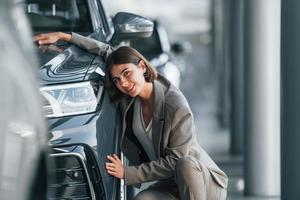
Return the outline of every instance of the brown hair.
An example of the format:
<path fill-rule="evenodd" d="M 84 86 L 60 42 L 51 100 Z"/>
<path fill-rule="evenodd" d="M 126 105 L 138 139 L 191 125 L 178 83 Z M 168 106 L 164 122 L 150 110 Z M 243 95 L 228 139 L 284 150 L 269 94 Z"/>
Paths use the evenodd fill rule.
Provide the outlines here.
<path fill-rule="evenodd" d="M 154 66 L 141 54 L 136 50 L 130 47 L 126 46 L 121 46 L 123 47 L 120 47 L 114 51 L 107 57 L 106 62 L 106 68 L 105 85 L 108 90 L 110 97 L 111 101 L 116 102 L 123 98 L 125 95 L 120 91 L 117 88 L 113 82 L 111 78 L 111 70 L 114 65 L 121 64 L 132 63 L 136 65 L 142 60 L 143 60 L 146 66 L 146 71 L 144 74 L 145 80 L 148 82 L 152 82 L 156 79 L 158 75 L 156 70 Z"/>

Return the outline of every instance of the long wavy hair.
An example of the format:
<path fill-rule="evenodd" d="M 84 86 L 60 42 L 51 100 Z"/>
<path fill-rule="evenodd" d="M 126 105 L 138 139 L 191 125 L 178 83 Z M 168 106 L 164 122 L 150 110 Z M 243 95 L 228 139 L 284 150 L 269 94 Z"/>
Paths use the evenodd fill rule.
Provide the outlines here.
<path fill-rule="evenodd" d="M 141 60 L 143 60 L 146 66 L 146 71 L 144 74 L 145 81 L 149 82 L 153 82 L 157 78 L 158 74 L 157 71 L 153 65 L 140 53 L 136 50 L 130 47 L 126 46 L 121 46 L 123 47 L 120 47 L 114 51 L 107 57 L 106 62 L 106 68 L 105 85 L 108 90 L 109 95 L 112 102 L 117 102 L 121 100 L 123 98 L 127 96 L 120 91 L 113 82 L 112 80 L 111 73 L 111 69 L 115 66 L 113 65 L 132 63 L 139 67 L 138 65 Z"/>

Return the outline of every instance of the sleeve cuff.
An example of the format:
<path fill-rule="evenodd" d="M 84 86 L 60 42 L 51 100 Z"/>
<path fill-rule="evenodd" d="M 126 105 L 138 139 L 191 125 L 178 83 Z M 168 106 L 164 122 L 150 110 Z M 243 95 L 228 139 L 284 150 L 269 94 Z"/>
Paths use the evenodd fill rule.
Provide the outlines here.
<path fill-rule="evenodd" d="M 78 34 L 73 32 L 72 31 L 71 36 L 70 42 L 76 44 L 77 44 L 80 39 L 80 37 L 83 37 Z"/>
<path fill-rule="evenodd" d="M 135 167 L 133 166 L 125 166 L 124 169 L 124 181 L 125 185 L 134 185 L 134 186 L 139 188 L 141 185 L 141 183 L 134 177 L 138 177 L 135 175 L 137 175 L 137 171 Z"/>

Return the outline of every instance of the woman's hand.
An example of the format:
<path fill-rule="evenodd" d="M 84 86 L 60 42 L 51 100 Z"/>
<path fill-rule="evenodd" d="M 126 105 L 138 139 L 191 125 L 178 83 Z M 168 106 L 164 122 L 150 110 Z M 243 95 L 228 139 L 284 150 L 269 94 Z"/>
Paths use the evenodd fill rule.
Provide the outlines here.
<path fill-rule="evenodd" d="M 69 34 L 61 32 L 53 32 L 51 33 L 46 33 L 37 35 L 33 37 L 34 42 L 38 42 L 39 45 L 52 44 L 58 41 L 59 40 L 70 41 L 71 37 L 71 34 Z"/>
<path fill-rule="evenodd" d="M 122 179 L 124 178 L 124 169 L 123 165 L 121 161 L 118 157 L 117 155 L 113 154 L 112 156 L 108 155 L 107 157 L 110 162 L 108 162 L 106 163 L 106 167 L 107 173 L 117 178 Z"/>

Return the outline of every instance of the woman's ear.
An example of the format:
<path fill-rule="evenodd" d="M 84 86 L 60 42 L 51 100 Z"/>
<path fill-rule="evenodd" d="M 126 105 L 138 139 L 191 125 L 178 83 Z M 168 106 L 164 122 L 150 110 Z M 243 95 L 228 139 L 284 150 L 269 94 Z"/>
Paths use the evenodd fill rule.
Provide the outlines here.
<path fill-rule="evenodd" d="M 142 67 L 144 74 L 146 72 L 147 68 L 147 66 L 144 60 L 140 60 L 139 64 L 140 66 L 141 67 Z"/>

